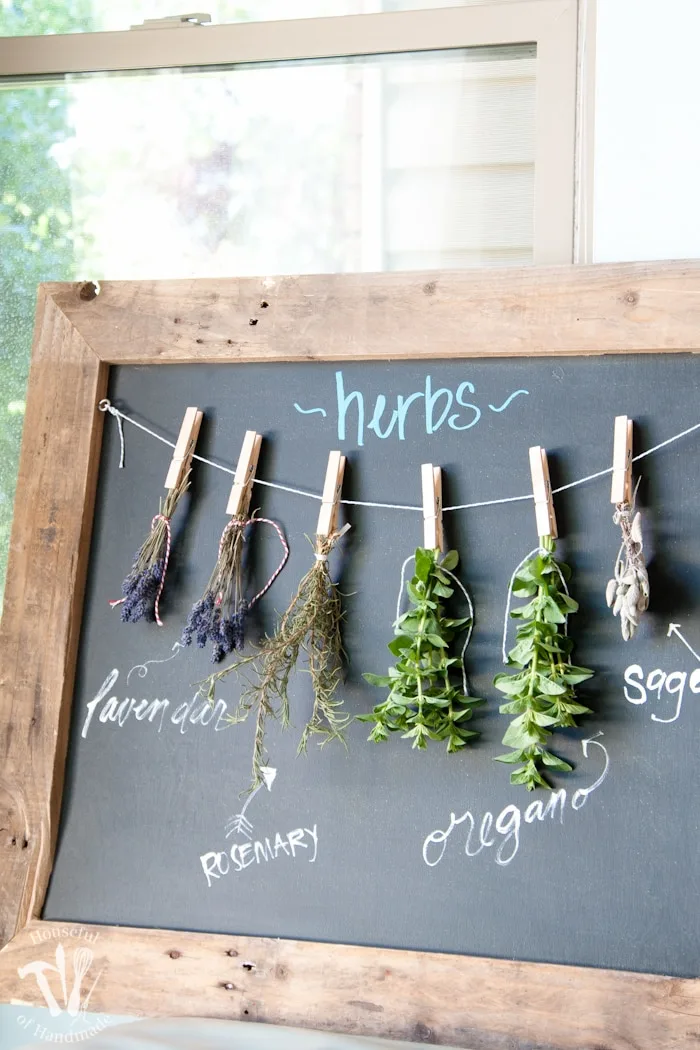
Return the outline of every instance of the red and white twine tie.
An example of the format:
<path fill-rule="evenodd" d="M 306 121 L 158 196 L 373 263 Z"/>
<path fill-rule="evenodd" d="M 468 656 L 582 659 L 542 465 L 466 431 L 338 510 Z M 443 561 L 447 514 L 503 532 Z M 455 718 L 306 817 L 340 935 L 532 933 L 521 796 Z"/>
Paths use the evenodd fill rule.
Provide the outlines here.
<path fill-rule="evenodd" d="M 160 617 L 159 610 L 159 603 L 164 587 L 171 549 L 171 531 L 170 518 L 158 513 L 152 520 L 151 527 L 152 532 L 158 520 L 164 522 L 166 533 L 166 547 L 162 574 L 157 593 L 154 602 L 154 609 L 155 621 L 159 627 L 163 627 L 163 622 Z M 126 599 L 123 597 L 119 600 L 110 600 L 109 604 L 112 609 L 124 603 Z"/>
<path fill-rule="evenodd" d="M 154 603 L 154 609 L 155 619 L 158 626 L 162 628 L 163 624 L 159 614 L 159 603 L 164 587 L 171 549 L 171 532 L 170 519 L 162 514 L 158 514 L 152 519 L 151 529 L 153 529 L 158 521 L 164 522 L 166 533 L 166 547 L 164 561 L 163 570 L 159 586 Z"/>
<path fill-rule="evenodd" d="M 232 527 L 244 527 L 261 523 L 267 524 L 273 527 L 277 534 L 283 549 L 283 556 L 278 566 L 263 587 L 251 600 L 248 604 L 248 608 L 252 607 L 270 588 L 285 566 L 290 554 L 290 550 L 282 530 L 274 520 L 258 517 L 245 520 L 232 518 L 225 527 L 222 533 L 219 545 L 219 557 L 220 557 L 225 538 Z"/>

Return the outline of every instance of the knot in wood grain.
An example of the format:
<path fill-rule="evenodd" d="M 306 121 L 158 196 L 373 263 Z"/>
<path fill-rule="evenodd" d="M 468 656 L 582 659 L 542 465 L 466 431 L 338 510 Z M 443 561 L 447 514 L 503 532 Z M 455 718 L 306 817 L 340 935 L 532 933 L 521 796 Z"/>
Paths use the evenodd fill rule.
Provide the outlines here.
<path fill-rule="evenodd" d="M 412 1041 L 423 1043 L 435 1043 L 436 1041 L 435 1035 L 430 1027 L 421 1022 L 417 1022 L 413 1028 Z"/>

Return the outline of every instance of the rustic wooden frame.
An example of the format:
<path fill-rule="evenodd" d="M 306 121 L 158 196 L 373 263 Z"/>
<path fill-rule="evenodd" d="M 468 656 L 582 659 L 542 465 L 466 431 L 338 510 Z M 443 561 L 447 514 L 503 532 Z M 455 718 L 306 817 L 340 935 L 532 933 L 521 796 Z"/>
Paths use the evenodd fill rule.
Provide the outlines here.
<path fill-rule="evenodd" d="M 20 999 L 43 1005 L 37 988 L 19 980 L 17 968 L 35 958 L 38 944 L 71 925 L 40 921 L 57 836 L 75 664 L 104 416 L 95 407 L 105 394 L 110 364 L 345 360 L 698 351 L 700 344 L 700 262 L 481 272 L 294 277 L 259 279 L 105 283 L 96 297 L 94 285 L 48 284 L 40 288 L 0 649 L 0 944 L 0 1002 Z M 478 1048 L 672 1049 L 697 1045 L 700 1027 L 700 980 L 397 950 L 102 926 L 85 928 L 97 937 L 91 946 L 103 972 L 91 999 L 91 1009 L 121 1014 L 163 1014 L 236 1018 Z"/>

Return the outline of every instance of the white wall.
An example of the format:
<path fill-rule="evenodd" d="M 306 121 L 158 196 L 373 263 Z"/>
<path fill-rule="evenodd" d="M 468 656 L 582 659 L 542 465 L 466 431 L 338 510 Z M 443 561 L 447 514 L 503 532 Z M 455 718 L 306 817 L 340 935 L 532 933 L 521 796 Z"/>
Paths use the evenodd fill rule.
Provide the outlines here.
<path fill-rule="evenodd" d="M 700 257 L 700 0 L 597 0 L 593 223 L 593 261 L 600 262 Z"/>

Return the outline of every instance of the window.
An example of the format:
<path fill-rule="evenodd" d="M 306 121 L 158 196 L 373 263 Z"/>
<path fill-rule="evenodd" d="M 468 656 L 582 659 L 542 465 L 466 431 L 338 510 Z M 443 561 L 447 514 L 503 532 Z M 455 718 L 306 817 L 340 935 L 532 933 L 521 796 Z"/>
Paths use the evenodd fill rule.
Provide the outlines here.
<path fill-rule="evenodd" d="M 101 33 L 79 32 L 143 21 L 143 5 L 84 0 L 63 3 L 22 0 L 0 7 L 0 236 L 0 592 L 8 544 L 37 283 L 44 280 L 209 276 L 266 273 L 452 268 L 572 261 L 576 0 L 514 0 L 411 11 L 417 0 L 386 0 L 390 13 L 354 14 L 379 7 L 377 0 L 311 0 L 295 6 L 297 21 L 252 22 L 288 10 L 281 0 L 216 3 L 218 17 L 244 19 L 239 24 Z M 149 17 L 173 11 L 164 1 L 149 6 Z M 315 18 L 331 9 L 349 12 L 347 17 Z"/>

